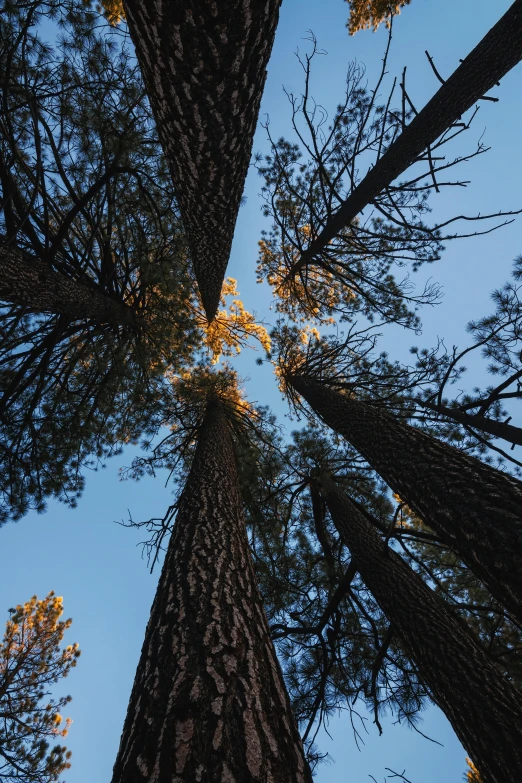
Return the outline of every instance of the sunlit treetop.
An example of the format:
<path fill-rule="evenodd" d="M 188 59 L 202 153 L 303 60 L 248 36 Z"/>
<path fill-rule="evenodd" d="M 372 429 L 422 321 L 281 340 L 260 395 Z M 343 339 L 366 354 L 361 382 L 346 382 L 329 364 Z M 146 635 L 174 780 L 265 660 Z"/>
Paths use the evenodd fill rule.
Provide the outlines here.
<path fill-rule="evenodd" d="M 348 24 L 349 33 L 352 35 L 363 29 L 370 28 L 376 30 L 383 21 L 389 24 L 390 15 L 399 14 L 402 7 L 409 4 L 412 0 L 347 0 L 350 6 L 350 14 Z"/>
<path fill-rule="evenodd" d="M 213 321 L 209 324 L 201 303 L 196 310 L 196 320 L 204 335 L 203 342 L 206 347 L 211 353 L 211 363 L 216 364 L 222 355 L 229 357 L 237 355 L 241 352 L 241 348 L 246 346 L 250 338 L 254 338 L 266 352 L 270 350 L 270 338 L 264 326 L 256 322 L 255 315 L 246 311 L 237 291 L 237 281 L 229 276 L 224 282 L 220 301 L 223 309 L 219 309 Z M 227 297 L 235 297 L 230 304 L 227 309 Z"/>
<path fill-rule="evenodd" d="M 276 309 L 293 319 L 321 324 L 351 320 L 358 312 L 370 319 L 380 316 L 414 328 L 420 323 L 416 311 L 419 304 L 436 301 L 438 293 L 434 285 L 416 293 L 407 274 L 401 274 L 401 268 L 417 269 L 421 264 L 438 260 L 442 248 L 440 231 L 425 224 L 430 186 L 422 188 L 415 181 L 411 186 L 400 184 L 372 206 L 367 215 L 356 217 L 331 240 L 316 260 L 301 267 L 301 256 L 314 243 L 329 217 L 334 214 L 360 181 L 364 164 L 359 157 L 378 159 L 402 128 L 399 115 L 387 106 L 377 105 L 376 94 L 367 88 L 363 69 L 354 63 L 350 65 L 345 96 L 332 117 L 310 95 L 311 62 L 319 53 L 316 40 L 312 38 L 312 53 L 300 60 L 305 74 L 305 98 L 289 94 L 294 140 L 273 138 L 267 126 L 271 151 L 263 160 L 258 160 L 258 170 L 263 179 L 264 214 L 272 219 L 272 228 L 262 233 L 257 273 L 259 281 L 266 280 L 274 289 Z M 393 213 L 397 208 L 401 214 L 399 220 Z"/>
<path fill-rule="evenodd" d="M 445 187 L 461 184 L 448 170 L 487 151 L 481 140 L 456 155 L 444 148 L 469 129 L 473 118 L 447 128 L 431 146 L 429 155 L 420 154 L 412 166 L 405 157 L 403 174 L 375 195 L 368 184 L 372 170 L 380 163 L 415 115 L 414 96 L 407 94 L 405 77 L 391 81 L 386 91 L 388 46 L 384 54 L 382 70 L 373 88 L 368 85 L 364 67 L 354 61 L 349 65 L 345 93 L 333 112 L 313 97 L 312 64 L 315 57 L 323 55 L 315 38 L 310 34 L 310 51 L 297 55 L 304 74 L 304 85 L 300 93 L 287 92 L 291 125 L 290 136 L 276 137 L 269 122 L 265 123 L 271 152 L 255 161 L 263 180 L 264 216 L 271 218 L 271 227 L 262 234 L 257 272 L 259 282 L 266 280 L 273 287 L 276 309 L 291 319 L 319 323 L 352 321 L 359 313 L 371 320 L 381 318 L 416 330 L 420 325 L 419 306 L 438 303 L 440 293 L 438 286 L 428 281 L 416 288 L 410 274 L 440 258 L 446 240 L 469 235 L 468 216 L 450 215 L 437 222 L 429 219 L 432 198 Z M 504 214 L 473 216 L 473 220 L 499 219 L 499 225 L 506 223 Z M 479 228 L 477 234 L 492 230 Z"/>
<path fill-rule="evenodd" d="M 294 320 L 302 323 L 311 321 L 319 325 L 332 324 L 336 322 L 331 314 L 337 311 L 344 305 L 356 305 L 356 292 L 348 287 L 343 291 L 340 287 L 335 285 L 335 279 L 332 271 L 311 269 L 303 277 L 291 278 L 286 275 L 287 267 L 280 256 L 292 257 L 297 261 L 300 254 L 290 246 L 281 249 L 273 237 L 266 235 L 259 243 L 258 280 L 260 284 L 265 279 L 273 289 L 276 300 L 276 309 L 280 312 L 286 314 Z M 307 240 L 310 235 L 310 227 L 305 225 L 297 229 Z"/>
<path fill-rule="evenodd" d="M 49 698 L 52 686 L 68 674 L 76 664 L 80 651 L 77 643 L 61 648 L 60 644 L 72 621 L 60 619 L 63 613 L 63 599 L 52 592 L 41 601 L 35 596 L 29 601 L 12 609 L 0 647 L 0 781 L 17 781 L 21 783 L 51 783 L 58 780 L 62 772 L 70 766 L 70 753 L 64 746 L 49 743 L 67 735 L 71 720 L 62 718 L 60 711 L 70 700 L 70 696 L 57 699 Z"/>
<path fill-rule="evenodd" d="M 175 375 L 170 375 L 175 397 L 181 403 L 192 407 L 197 411 L 196 415 L 202 415 L 210 401 L 218 401 L 234 415 L 234 413 L 247 413 L 252 410 L 244 395 L 240 380 L 234 370 L 225 363 L 219 370 L 207 367 L 203 364 L 189 371 Z M 176 423 L 172 423 L 172 429 L 176 430 Z"/>
<path fill-rule="evenodd" d="M 140 522 L 130 521 L 130 526 L 145 527 L 152 535 L 145 545 L 154 566 L 166 534 L 170 531 L 177 509 L 177 500 L 190 470 L 203 423 L 210 409 L 217 405 L 228 421 L 228 431 L 233 440 L 238 459 L 238 464 L 242 477 L 246 471 L 250 477 L 257 474 L 261 444 L 265 447 L 273 441 L 275 421 L 273 416 L 267 408 L 258 408 L 245 398 L 241 381 L 234 370 L 225 363 L 218 369 L 205 362 L 189 371 L 169 376 L 172 387 L 172 395 L 166 411 L 165 423 L 169 430 L 159 429 L 155 438 L 143 443 L 147 456 L 134 458 L 131 467 L 121 470 L 122 478 L 138 480 L 145 475 L 156 475 L 156 470 L 165 469 L 169 472 L 167 480 L 172 480 L 175 499 L 162 519 L 153 519 Z"/>
<path fill-rule="evenodd" d="M 273 362 L 282 392 L 300 409 L 302 402 L 293 387 L 292 376 L 304 375 L 343 394 L 354 395 L 429 433 L 486 462 L 518 474 L 522 467 L 517 451 L 507 448 L 522 444 L 522 430 L 512 418 L 516 413 L 516 401 L 522 399 L 522 358 L 520 343 L 522 323 L 520 259 L 516 259 L 513 280 L 491 294 L 497 308 L 492 315 L 470 322 L 466 329 L 474 336 L 471 344 L 461 350 L 455 345 L 449 350 L 441 336 L 432 347 L 410 347 L 413 363 L 390 360 L 386 352 L 378 350 L 382 324 L 371 325 L 354 322 L 342 332 L 323 334 L 308 326 L 303 330 L 289 321 L 280 320 L 271 333 L 272 347 L 268 358 Z M 471 377 L 465 388 L 462 384 L 467 362 L 480 354 L 488 361 L 487 371 L 496 379 L 488 384 L 479 376 L 480 385 Z"/>
<path fill-rule="evenodd" d="M 350 6 L 350 14 L 348 28 L 351 35 L 362 29 L 369 28 L 376 30 L 381 23 L 389 18 L 391 14 L 399 14 L 402 7 L 409 4 L 412 0 L 400 0 L 392 2 L 388 0 L 347 0 Z M 101 0 L 98 7 L 111 25 L 116 25 L 126 18 L 121 0 Z"/>
<path fill-rule="evenodd" d="M 169 429 L 157 428 L 156 432 L 141 443 L 147 452 L 147 456 L 134 459 L 131 468 L 122 471 L 124 477 L 138 479 L 145 475 L 154 475 L 157 468 L 168 468 L 176 484 L 181 484 L 188 473 L 197 442 L 197 436 L 210 404 L 219 404 L 231 424 L 231 430 L 236 436 L 258 422 L 261 418 L 256 410 L 245 398 L 240 379 L 232 368 L 225 363 L 217 370 L 205 360 L 189 370 L 176 373 L 167 373 L 167 379 L 170 383 L 171 393 L 165 403 L 163 423 Z"/>

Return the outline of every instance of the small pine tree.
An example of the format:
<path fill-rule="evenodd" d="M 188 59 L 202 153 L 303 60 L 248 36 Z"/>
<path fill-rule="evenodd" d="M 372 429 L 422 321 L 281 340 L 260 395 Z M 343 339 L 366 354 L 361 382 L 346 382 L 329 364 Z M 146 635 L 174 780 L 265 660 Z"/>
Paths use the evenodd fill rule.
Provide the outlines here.
<path fill-rule="evenodd" d="M 76 664 L 80 651 L 77 642 L 61 650 L 60 643 L 73 620 L 59 620 L 63 613 L 62 598 L 51 592 L 41 601 L 34 596 L 26 603 L 10 610 L 10 616 L 0 648 L 0 783 L 50 783 L 57 781 L 62 772 L 70 766 L 70 751 L 60 744 L 51 745 L 51 741 L 67 735 L 71 720 L 62 718 L 60 711 L 70 700 L 70 696 L 48 700 L 51 686 L 67 674 Z"/>

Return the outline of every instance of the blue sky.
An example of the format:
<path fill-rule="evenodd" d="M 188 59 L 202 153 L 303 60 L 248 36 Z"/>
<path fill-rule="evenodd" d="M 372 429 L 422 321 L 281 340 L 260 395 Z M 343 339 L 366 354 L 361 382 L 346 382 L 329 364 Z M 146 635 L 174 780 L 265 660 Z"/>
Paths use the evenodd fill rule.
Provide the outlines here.
<path fill-rule="evenodd" d="M 68 642 L 79 641 L 84 654 L 62 689 L 74 697 L 68 711 L 74 722 L 67 743 L 73 753 L 73 767 L 65 776 L 66 783 L 109 781 L 158 573 L 150 575 L 139 548 L 140 533 L 114 524 L 131 514 L 136 520 L 162 515 L 171 498 L 162 478 L 120 483 L 118 469 L 132 460 L 132 448 L 102 470 L 87 476 L 87 489 L 76 511 L 51 502 L 45 515 L 31 515 L 0 530 L 4 563 L 0 575 L 0 607 L 7 619 L 7 607 L 53 590 L 64 597 L 65 613 L 74 619 Z M 302 73 L 293 52 L 307 47 L 306 32 L 311 28 L 328 56 L 316 59 L 312 84 L 314 97 L 331 112 L 342 97 L 348 62 L 355 58 L 366 65 L 369 85 L 380 66 L 387 33 L 362 32 L 350 39 L 345 28 L 347 5 L 341 0 L 284 0 L 261 111 L 261 120 L 268 114 L 274 136 L 289 134 L 289 107 L 281 85 L 298 94 L 302 88 Z M 320 746 L 331 753 L 333 762 L 318 769 L 319 783 L 358 783 L 385 780 L 386 767 L 405 774 L 412 783 L 436 783 L 461 780 L 465 754 L 439 709 L 428 709 L 422 730 L 443 744 L 443 748 L 388 720 L 381 738 L 368 716 L 364 747 L 358 752 L 347 716 L 330 721 L 331 737 L 320 734 Z M 521 252 L 520 221 L 493 234 L 452 243 L 439 263 L 419 273 L 419 281 L 429 275 L 444 287 L 443 303 L 423 313 L 424 333 L 418 336 L 391 329 L 384 342 L 394 357 L 404 357 L 411 343 L 431 345 L 439 335 L 449 342 L 464 344 L 466 322 L 490 312 L 489 292 L 508 278 L 512 259 Z M 438 87 L 423 51 L 428 48 L 442 74 L 448 75 L 510 5 L 507 0 L 437 0 L 414 0 L 396 21 L 388 71 L 397 75 L 407 64 L 410 95 L 421 107 Z M 433 202 L 436 217 L 522 207 L 520 152 L 520 81 L 522 70 L 518 65 L 494 92 L 501 100 L 496 104 L 482 102 L 472 138 L 477 139 L 483 131 L 492 151 L 466 165 L 465 178 L 471 180 L 470 187 L 443 192 Z M 240 211 L 228 275 L 236 277 L 245 306 L 270 323 L 270 290 L 255 283 L 257 241 L 266 223 L 260 213 L 260 179 L 251 168 L 245 193 L 248 199 Z M 237 364 L 251 399 L 272 406 L 283 422 L 286 410 L 268 366 L 256 367 L 256 354 L 245 351 Z M 266 151 L 265 132 L 259 128 L 253 150 Z"/>

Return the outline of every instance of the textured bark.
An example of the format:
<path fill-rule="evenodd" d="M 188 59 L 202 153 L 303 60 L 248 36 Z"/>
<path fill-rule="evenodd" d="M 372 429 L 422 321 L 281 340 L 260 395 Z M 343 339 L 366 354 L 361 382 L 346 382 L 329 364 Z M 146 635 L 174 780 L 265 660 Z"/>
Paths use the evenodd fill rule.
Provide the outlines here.
<path fill-rule="evenodd" d="M 138 320 L 132 308 L 79 281 L 69 278 L 54 270 L 47 264 L 36 258 L 30 257 L 14 247 L 0 244 L 0 300 L 25 305 L 31 312 L 42 313 L 47 312 L 66 315 L 74 319 L 91 319 L 99 323 L 110 323 L 116 326 L 138 327 Z"/>
<path fill-rule="evenodd" d="M 481 41 L 387 150 L 336 212 L 327 221 L 323 230 L 303 253 L 291 272 L 295 273 L 312 261 L 343 228 L 349 225 L 352 220 L 437 140 L 440 135 L 454 123 L 522 59 L 522 0 L 516 0 L 506 13 Z"/>
<path fill-rule="evenodd" d="M 382 408 L 349 397 L 308 378 L 294 377 L 290 382 L 326 424 L 348 440 L 401 498 L 456 552 L 488 587 L 494 597 L 522 623 L 522 483 L 509 476 L 415 428 L 398 421 Z"/>
<path fill-rule="evenodd" d="M 522 779 L 522 701 L 512 685 L 498 673 L 495 667 L 461 621 L 452 611 L 394 551 L 388 549 L 371 525 L 331 478 L 325 477 L 318 482 L 334 523 L 344 542 L 349 549 L 362 578 L 393 626 L 419 671 L 422 678 L 481 773 L 484 783 L 519 783 Z"/>
<path fill-rule="evenodd" d="M 170 542 L 146 634 L 114 772 L 113 783 L 270 783 L 312 783 L 304 757 L 257 587 L 247 539 L 231 437 L 225 415 L 219 403 L 210 404 L 200 435 L 194 462 L 180 502 L 175 529 Z"/>
<path fill-rule="evenodd" d="M 123 0 L 131 37 L 134 42 L 163 148 L 170 168 L 184 225 L 187 232 L 195 272 L 207 318 L 212 321 L 217 309 L 248 165 L 268 61 L 278 20 L 280 0 L 190 0 L 182 3 L 169 0 Z"/>

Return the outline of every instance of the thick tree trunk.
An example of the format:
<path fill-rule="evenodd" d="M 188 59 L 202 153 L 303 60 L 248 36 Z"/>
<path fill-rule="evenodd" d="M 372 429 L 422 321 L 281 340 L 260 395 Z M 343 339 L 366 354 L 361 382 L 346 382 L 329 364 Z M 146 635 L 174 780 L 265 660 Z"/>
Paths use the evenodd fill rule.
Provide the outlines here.
<path fill-rule="evenodd" d="M 522 428 L 507 423 L 494 420 L 485 416 L 469 414 L 458 409 L 445 406 L 420 400 L 414 400 L 418 405 L 428 410 L 440 413 L 442 415 L 468 427 L 493 435 L 494 437 L 503 439 L 515 445 L 522 445 Z"/>
<path fill-rule="evenodd" d="M 415 428 L 398 421 L 383 409 L 340 393 L 320 383 L 306 377 L 292 377 L 291 384 L 326 424 L 348 440 L 401 498 L 464 560 L 470 568 L 488 587 L 494 597 L 522 623 L 522 483 L 509 476 Z"/>
<path fill-rule="evenodd" d="M 190 474 L 181 499 L 175 526 L 152 609 L 114 771 L 113 783 L 268 783 L 312 783 L 272 642 L 251 562 L 229 425 L 220 402 L 209 403 Z"/>
<path fill-rule="evenodd" d="M 203 304 L 209 321 L 215 318 L 251 152 L 252 143 L 270 54 L 278 20 L 280 0 L 191 0 L 183 3 L 166 0 L 124 0 L 126 16 L 157 124 L 159 136 L 170 168 L 184 225 L 187 233 L 195 272 Z"/>
<path fill-rule="evenodd" d="M 353 219 L 426 151 L 440 136 L 522 59 L 522 0 L 516 0 L 506 13 L 481 41 L 387 150 L 335 213 L 327 221 L 323 230 L 303 253 L 292 270 L 294 274 L 311 262 L 344 227 L 348 226 Z"/>
<path fill-rule="evenodd" d="M 330 477 L 322 477 L 317 483 L 330 511 L 332 519 L 343 541 L 350 550 L 361 577 L 392 624 L 436 701 L 451 723 L 457 735 L 477 766 L 485 783 L 519 783 L 522 779 L 522 702 L 512 685 L 500 675 L 459 618 L 451 610 L 395 552 L 387 548 L 382 539 L 356 507 Z"/>
<path fill-rule="evenodd" d="M 66 315 L 73 319 L 91 319 L 101 324 L 108 323 L 113 325 L 137 328 L 138 320 L 132 308 L 79 281 L 67 277 L 40 260 L 29 256 L 14 247 L 0 244 L 0 300 L 25 305 L 29 311 L 40 313 L 47 312 Z"/>

